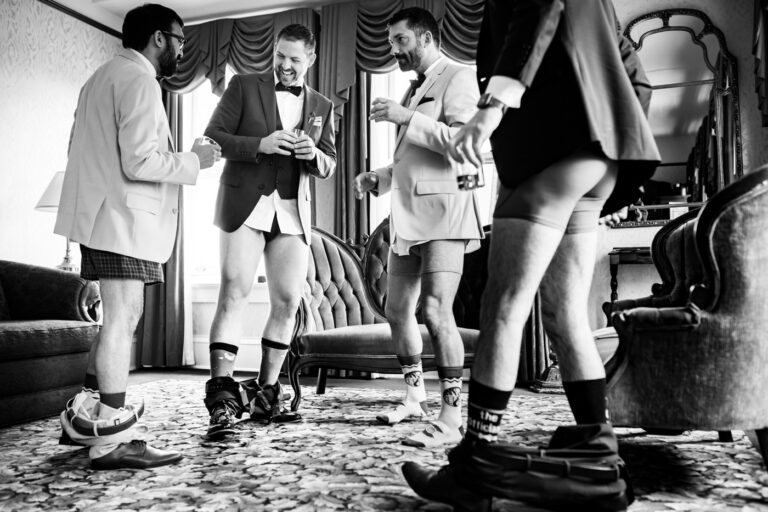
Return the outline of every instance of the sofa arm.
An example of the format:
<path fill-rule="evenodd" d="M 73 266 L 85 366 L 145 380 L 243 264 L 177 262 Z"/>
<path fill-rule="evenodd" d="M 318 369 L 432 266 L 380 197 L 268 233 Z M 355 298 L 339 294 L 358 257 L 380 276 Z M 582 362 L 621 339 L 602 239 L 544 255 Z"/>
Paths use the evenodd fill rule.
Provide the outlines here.
<path fill-rule="evenodd" d="M 674 306 L 668 296 L 660 296 L 652 295 L 640 298 L 618 300 L 614 302 L 607 301 L 603 303 L 601 308 L 606 317 L 608 326 L 612 326 L 612 314 L 631 309 L 649 307 L 653 308 L 668 307 Z"/>
<path fill-rule="evenodd" d="M 37 320 L 41 319 L 72 320 L 95 322 L 100 321 L 100 298 L 99 287 L 96 282 L 86 280 L 73 273 L 45 267 L 15 262 L 0 260 L 0 285 L 3 289 L 11 318 L 15 320 Z"/>

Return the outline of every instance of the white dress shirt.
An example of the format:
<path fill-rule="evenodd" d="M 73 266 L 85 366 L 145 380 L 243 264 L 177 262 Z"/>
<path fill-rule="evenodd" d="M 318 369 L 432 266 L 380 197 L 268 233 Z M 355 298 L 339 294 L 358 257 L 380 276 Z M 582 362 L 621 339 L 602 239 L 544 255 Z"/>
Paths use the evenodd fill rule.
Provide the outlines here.
<path fill-rule="evenodd" d="M 276 190 L 268 196 L 262 196 L 257 203 L 249 216 L 245 221 L 245 225 L 251 228 L 267 232 L 271 231 L 273 221 L 276 215 L 280 231 L 285 234 L 296 235 L 302 235 L 303 231 L 299 216 L 297 199 L 282 199 Z M 287 91 L 276 91 L 277 106 L 280 119 L 284 130 L 292 130 L 301 125 L 305 93 L 302 85 L 302 91 L 298 97 Z M 279 82 L 276 75 L 275 83 Z"/>

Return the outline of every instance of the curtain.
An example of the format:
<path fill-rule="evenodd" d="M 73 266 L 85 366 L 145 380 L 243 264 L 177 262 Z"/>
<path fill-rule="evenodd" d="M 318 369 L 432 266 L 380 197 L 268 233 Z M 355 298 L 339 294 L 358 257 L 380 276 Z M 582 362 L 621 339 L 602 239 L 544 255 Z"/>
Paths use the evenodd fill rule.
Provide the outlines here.
<path fill-rule="evenodd" d="M 354 177 L 360 172 L 368 168 L 367 137 L 369 90 L 366 74 L 359 70 L 355 85 L 350 88 L 349 100 L 344 105 L 344 115 L 341 120 L 339 131 L 336 141 L 337 157 L 335 201 L 334 220 L 334 233 L 342 239 L 350 241 L 355 244 L 360 244 L 367 229 L 368 209 L 368 199 L 356 200 L 352 188 Z"/>
<path fill-rule="evenodd" d="M 762 126 L 764 127 L 768 126 L 768 35 L 766 32 L 768 29 L 768 0 L 755 0 L 753 39 L 753 47 L 752 51 L 755 58 L 754 68 L 755 76 L 755 85 L 758 98 L 758 106 L 761 112 Z"/>
<path fill-rule="evenodd" d="M 175 243 L 170 259 L 163 266 L 165 282 L 145 287 L 145 299 L 144 314 L 137 330 L 138 344 L 138 360 L 142 366 L 163 367 L 175 368 L 195 362 L 188 357 L 191 350 L 191 336 L 185 336 L 185 314 L 183 232 L 183 187 L 179 195 L 179 217 Z M 177 94 L 165 93 L 164 100 L 174 143 L 178 149 L 181 141 L 181 111 L 179 107 L 180 99 Z M 185 352 L 185 340 L 189 345 Z"/>

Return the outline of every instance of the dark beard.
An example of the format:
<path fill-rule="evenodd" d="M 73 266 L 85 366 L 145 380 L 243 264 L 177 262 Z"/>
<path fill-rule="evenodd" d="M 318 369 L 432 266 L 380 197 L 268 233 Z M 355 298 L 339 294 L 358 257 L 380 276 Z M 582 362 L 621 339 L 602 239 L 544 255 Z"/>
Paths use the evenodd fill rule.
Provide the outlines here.
<path fill-rule="evenodd" d="M 421 62 L 423 55 L 423 48 L 418 42 L 417 45 L 413 50 L 397 56 L 401 58 L 396 58 L 398 65 L 401 71 L 408 71 L 415 70 Z"/>
<path fill-rule="evenodd" d="M 165 77 L 171 77 L 176 73 L 178 66 L 178 60 L 171 44 L 168 41 L 159 59 L 160 71 L 160 76 Z"/>

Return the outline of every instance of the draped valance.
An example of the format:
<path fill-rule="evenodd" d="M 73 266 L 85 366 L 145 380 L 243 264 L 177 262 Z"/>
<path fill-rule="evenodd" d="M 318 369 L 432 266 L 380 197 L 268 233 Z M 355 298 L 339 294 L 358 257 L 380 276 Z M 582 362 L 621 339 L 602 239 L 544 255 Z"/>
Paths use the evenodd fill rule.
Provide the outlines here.
<path fill-rule="evenodd" d="M 349 98 L 349 88 L 354 84 L 357 71 L 382 73 L 394 70 L 397 65 L 389 50 L 387 20 L 401 8 L 416 6 L 425 8 L 434 14 L 441 27 L 443 53 L 454 60 L 466 63 L 474 63 L 483 9 L 484 0 L 362 0 L 328 5 L 321 8 L 319 16 L 312 9 L 299 9 L 268 15 L 237 19 L 224 19 L 187 27 L 184 32 L 188 40 L 176 76 L 164 81 L 164 87 L 169 91 L 182 93 L 189 92 L 209 79 L 214 94 L 222 95 L 224 88 L 225 69 L 228 63 L 238 73 L 262 72 L 272 68 L 272 46 L 275 36 L 281 28 L 290 23 L 304 23 L 318 33 L 318 56 L 316 70 L 319 91 L 333 100 L 339 115 Z"/>

